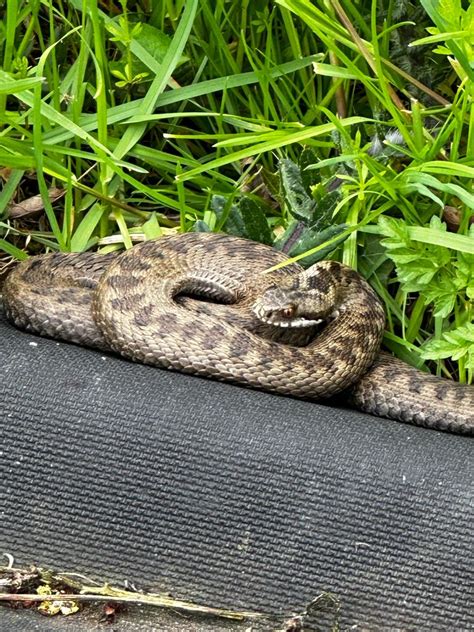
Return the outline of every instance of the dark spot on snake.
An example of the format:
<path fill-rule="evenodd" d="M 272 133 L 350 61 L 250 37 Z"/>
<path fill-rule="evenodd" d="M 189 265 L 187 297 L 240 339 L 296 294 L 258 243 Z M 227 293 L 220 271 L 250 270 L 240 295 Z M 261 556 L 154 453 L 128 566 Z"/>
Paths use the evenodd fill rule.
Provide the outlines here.
<path fill-rule="evenodd" d="M 221 338 L 226 335 L 226 330 L 224 326 L 217 324 L 212 326 L 209 329 L 209 335 L 214 338 L 215 342 L 217 342 L 219 338 Z"/>
<path fill-rule="evenodd" d="M 347 282 L 358 282 L 360 281 L 360 277 L 358 273 L 354 270 L 350 269 L 346 269 L 345 271 L 345 275 L 344 275 Z M 337 269 L 338 279 L 339 277 L 340 279 L 342 270 L 338 265 Z M 333 273 L 336 277 L 336 269 L 335 269 L 331 271 L 333 272 Z"/>
<path fill-rule="evenodd" d="M 126 295 L 114 298 L 111 301 L 111 305 L 114 310 L 121 311 L 127 311 L 131 310 L 133 311 L 137 309 L 137 305 L 146 297 L 142 292 L 138 294 Z"/>
<path fill-rule="evenodd" d="M 313 290 L 317 290 L 323 293 L 327 292 L 331 284 L 330 280 L 327 275 L 318 274 L 309 277 L 307 283 L 307 288 Z"/>
<path fill-rule="evenodd" d="M 134 250 L 137 252 L 144 253 L 148 253 L 151 251 L 155 250 L 157 247 L 157 242 L 160 240 L 153 239 L 152 240 L 148 240 L 143 242 L 135 247 Z"/>
<path fill-rule="evenodd" d="M 136 286 L 139 281 L 140 280 L 132 275 L 112 275 L 108 277 L 107 282 L 110 287 L 116 290 L 128 290 L 132 289 Z"/>
<path fill-rule="evenodd" d="M 65 288 L 62 292 L 62 297 L 72 302 L 75 302 L 80 299 L 80 298 L 84 293 L 81 289 L 73 287 L 68 287 L 70 288 Z"/>
<path fill-rule="evenodd" d="M 247 355 L 249 351 L 251 351 L 253 347 L 252 343 L 248 338 L 241 336 L 243 337 L 237 337 L 229 341 L 229 353 L 230 357 L 236 358 L 240 358 Z"/>
<path fill-rule="evenodd" d="M 215 338 L 209 335 L 204 335 L 200 341 L 200 345 L 203 349 L 208 350 L 213 350 L 216 346 L 216 342 Z"/>
<path fill-rule="evenodd" d="M 350 329 L 356 334 L 358 334 L 364 337 L 364 339 L 366 338 L 367 334 L 367 325 L 366 321 L 362 322 L 351 321 L 350 325 Z"/>
<path fill-rule="evenodd" d="M 328 363 L 328 359 L 324 354 L 316 352 L 312 357 L 314 357 L 314 362 L 319 366 L 323 366 Z"/>
<path fill-rule="evenodd" d="M 409 381 L 408 384 L 408 390 L 412 393 L 416 394 L 420 394 L 421 390 L 420 385 L 417 381 Z"/>
<path fill-rule="evenodd" d="M 77 295 L 75 300 L 77 304 L 81 305 L 85 305 L 90 303 L 91 301 L 91 296 L 85 293 L 81 293 Z"/>
<path fill-rule="evenodd" d="M 150 324 L 153 311 L 153 305 L 149 304 L 144 306 L 137 310 L 134 317 L 134 323 L 138 326 L 147 326 Z"/>
<path fill-rule="evenodd" d="M 84 288 L 93 289 L 97 287 L 97 280 L 95 279 L 85 277 L 81 277 L 77 279 L 77 281 L 79 286 Z"/>
<path fill-rule="evenodd" d="M 258 366 L 263 368 L 265 370 L 270 370 L 272 367 L 274 363 L 274 359 L 269 356 L 263 356 L 262 354 L 262 356 L 258 358 Z"/>
<path fill-rule="evenodd" d="M 220 325 L 213 325 L 209 330 L 202 338 L 202 346 L 207 349 L 214 349 L 218 345 L 219 345 L 223 337 L 225 340 L 226 333 L 225 328 Z"/>
<path fill-rule="evenodd" d="M 353 365 L 357 364 L 358 358 L 357 354 L 348 348 L 344 346 L 344 341 L 341 341 L 343 345 L 337 344 L 332 344 L 331 349 L 332 356 L 334 360 L 331 366 L 336 366 L 336 362 L 342 360 L 348 364 L 352 364 Z M 327 360 L 322 353 L 319 361 L 323 364 L 327 363 L 328 359 Z"/>
<path fill-rule="evenodd" d="M 443 383 L 440 385 L 436 386 L 435 391 L 435 395 L 437 399 L 441 401 L 444 400 L 446 393 L 446 389 Z"/>
<path fill-rule="evenodd" d="M 332 277 L 331 283 L 335 280 L 340 281 L 342 274 L 343 269 L 341 266 L 341 264 L 335 261 L 325 261 L 321 267 L 319 268 L 321 276 L 325 277 Z"/>
<path fill-rule="evenodd" d="M 29 270 L 33 270 L 37 268 L 37 267 L 41 265 L 41 259 L 39 258 L 33 258 L 29 264 Z"/>
<path fill-rule="evenodd" d="M 120 311 L 125 307 L 125 303 L 129 301 L 128 300 L 127 297 L 119 297 L 121 298 L 116 298 L 112 299 L 111 304 L 112 308 L 115 310 Z"/>
<path fill-rule="evenodd" d="M 177 328 L 178 323 L 176 315 L 172 314 L 159 314 L 154 320 L 157 326 L 165 331 L 172 331 Z"/>
<path fill-rule="evenodd" d="M 359 359 L 356 353 L 352 352 L 346 352 L 344 355 L 345 360 L 350 364 L 353 365 L 355 365 Z"/>
<path fill-rule="evenodd" d="M 133 267 L 134 271 L 146 272 L 150 270 L 152 267 L 152 263 L 143 259 L 136 258 L 133 263 Z M 156 253 L 157 258 L 161 258 L 161 253 Z"/>
<path fill-rule="evenodd" d="M 207 251 L 211 252 L 220 251 L 222 247 L 221 239 L 221 235 L 217 235 L 218 238 L 212 238 L 207 240 L 205 246 Z M 234 244 L 231 243 L 233 242 L 229 242 L 229 246 L 228 247 L 229 253 L 232 252 Z"/>
<path fill-rule="evenodd" d="M 192 254 L 192 251 L 189 246 L 188 244 L 181 243 L 176 247 L 176 251 L 182 253 L 186 255 L 190 249 Z"/>

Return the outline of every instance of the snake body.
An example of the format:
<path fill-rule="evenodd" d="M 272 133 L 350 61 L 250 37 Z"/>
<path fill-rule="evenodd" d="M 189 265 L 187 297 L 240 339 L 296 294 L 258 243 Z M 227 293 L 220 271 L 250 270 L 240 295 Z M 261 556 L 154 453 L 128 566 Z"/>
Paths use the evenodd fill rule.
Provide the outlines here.
<path fill-rule="evenodd" d="M 474 434 L 474 387 L 457 384 L 445 379 L 429 376 L 379 351 L 385 322 L 384 310 L 372 289 L 355 271 L 334 261 L 323 261 L 305 271 L 295 263 L 265 274 L 268 269 L 286 260 L 285 255 L 267 246 L 228 235 L 188 233 L 144 242 L 127 251 L 105 255 L 94 253 L 41 255 L 20 263 L 8 276 L 2 292 L 7 316 L 15 325 L 30 332 L 114 352 L 138 362 L 235 383 L 272 392 L 317 400 L 341 396 L 355 407 L 375 415 L 461 433 Z"/>

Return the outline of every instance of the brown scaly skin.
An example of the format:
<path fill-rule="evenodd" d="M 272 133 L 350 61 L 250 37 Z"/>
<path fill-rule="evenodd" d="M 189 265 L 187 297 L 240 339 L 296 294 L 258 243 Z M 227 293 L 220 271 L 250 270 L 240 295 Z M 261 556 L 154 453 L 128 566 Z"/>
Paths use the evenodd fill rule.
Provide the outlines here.
<path fill-rule="evenodd" d="M 192 233 L 145 242 L 122 254 L 101 255 L 92 253 L 43 255 L 22 263 L 8 276 L 3 291 L 7 317 L 17 326 L 32 332 L 101 349 L 111 349 L 132 360 L 292 396 L 320 400 L 342 393 L 359 409 L 398 420 L 461 433 L 474 434 L 474 387 L 458 385 L 420 372 L 395 359 L 378 352 L 385 321 L 382 307 L 370 287 L 357 273 L 337 262 L 321 262 L 304 273 L 295 263 L 266 275 L 265 270 L 285 260 L 285 256 L 269 247 L 226 235 Z M 308 337 L 291 328 L 294 323 L 313 333 L 318 319 L 325 319 L 326 325 L 308 344 Z M 196 300 L 205 297 L 219 304 Z"/>
<path fill-rule="evenodd" d="M 404 422 L 465 434 L 474 434 L 474 386 L 463 385 L 422 372 L 387 354 L 381 353 L 367 373 L 351 390 L 348 400 L 353 406 L 368 413 Z"/>

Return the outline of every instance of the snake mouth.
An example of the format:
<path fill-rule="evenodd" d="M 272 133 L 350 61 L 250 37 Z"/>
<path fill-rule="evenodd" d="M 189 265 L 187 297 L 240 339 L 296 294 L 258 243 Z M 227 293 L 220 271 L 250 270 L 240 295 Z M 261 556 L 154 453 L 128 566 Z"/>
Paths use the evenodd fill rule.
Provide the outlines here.
<path fill-rule="evenodd" d="M 253 310 L 255 314 L 260 321 L 273 327 L 288 328 L 296 328 L 309 327 L 319 325 L 325 321 L 322 319 L 309 319 L 301 316 L 284 319 L 277 313 L 273 312 L 268 312 L 260 306 L 254 306 Z"/>
<path fill-rule="evenodd" d="M 324 319 L 306 319 L 301 317 L 299 318 L 294 318 L 289 321 L 285 320 L 272 320 L 271 318 L 263 319 L 264 323 L 277 327 L 292 328 L 316 326 L 322 323 Z"/>

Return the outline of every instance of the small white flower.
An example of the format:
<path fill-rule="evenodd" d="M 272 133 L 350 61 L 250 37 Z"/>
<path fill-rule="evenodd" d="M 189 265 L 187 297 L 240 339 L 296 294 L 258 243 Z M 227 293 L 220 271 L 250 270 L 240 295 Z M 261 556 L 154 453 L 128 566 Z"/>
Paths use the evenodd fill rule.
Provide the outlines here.
<path fill-rule="evenodd" d="M 404 143 L 403 137 L 399 131 L 400 130 L 394 129 L 388 132 L 385 137 L 385 141 L 386 141 L 391 144 L 400 145 Z"/>

